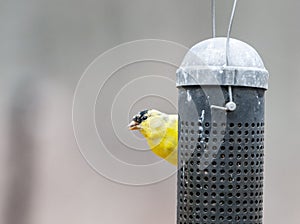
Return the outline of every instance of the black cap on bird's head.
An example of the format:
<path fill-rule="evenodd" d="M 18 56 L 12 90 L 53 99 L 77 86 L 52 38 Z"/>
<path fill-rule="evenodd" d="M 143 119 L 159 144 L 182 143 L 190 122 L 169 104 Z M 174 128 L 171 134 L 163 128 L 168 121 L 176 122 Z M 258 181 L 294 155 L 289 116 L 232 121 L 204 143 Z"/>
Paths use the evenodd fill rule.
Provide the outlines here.
<path fill-rule="evenodd" d="M 132 120 L 140 124 L 142 121 L 147 119 L 146 113 L 147 115 L 148 111 L 149 110 L 144 110 L 142 111 L 138 114 L 134 116 Z"/>
<path fill-rule="evenodd" d="M 147 119 L 149 117 L 147 116 L 148 110 L 144 110 L 138 113 L 138 114 L 134 116 L 131 122 L 128 126 L 130 130 L 136 130 L 140 129 L 140 128 L 139 124 L 143 123 L 141 122 Z"/>

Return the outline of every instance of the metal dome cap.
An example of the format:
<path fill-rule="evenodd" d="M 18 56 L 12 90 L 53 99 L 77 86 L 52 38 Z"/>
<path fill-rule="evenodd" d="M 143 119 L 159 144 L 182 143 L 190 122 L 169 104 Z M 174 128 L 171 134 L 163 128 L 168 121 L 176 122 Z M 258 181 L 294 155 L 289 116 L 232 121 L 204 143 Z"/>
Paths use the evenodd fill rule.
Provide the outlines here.
<path fill-rule="evenodd" d="M 231 38 L 230 37 L 227 57 L 228 61 L 226 66 L 226 42 L 227 38 L 223 37 L 214 38 L 203 41 L 193 46 L 186 54 L 180 67 L 177 71 L 177 80 L 176 82 L 177 86 L 208 85 L 237 86 L 253 87 L 267 89 L 268 87 L 268 83 L 269 73 L 265 68 L 261 58 L 254 48 L 244 42 Z"/>

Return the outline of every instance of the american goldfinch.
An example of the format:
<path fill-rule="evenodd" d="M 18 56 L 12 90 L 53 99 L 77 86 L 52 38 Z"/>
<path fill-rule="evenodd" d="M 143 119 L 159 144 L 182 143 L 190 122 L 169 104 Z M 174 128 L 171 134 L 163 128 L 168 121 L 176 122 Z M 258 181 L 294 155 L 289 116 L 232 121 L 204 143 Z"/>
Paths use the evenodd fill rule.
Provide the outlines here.
<path fill-rule="evenodd" d="M 145 137 L 152 152 L 158 156 L 166 160 L 173 165 L 177 165 L 177 156 L 178 134 L 178 115 L 169 115 L 161 112 L 157 110 L 152 109 L 150 110 L 144 110 L 140 112 L 134 116 L 131 122 L 128 126 L 130 130 L 139 130 L 141 134 Z"/>

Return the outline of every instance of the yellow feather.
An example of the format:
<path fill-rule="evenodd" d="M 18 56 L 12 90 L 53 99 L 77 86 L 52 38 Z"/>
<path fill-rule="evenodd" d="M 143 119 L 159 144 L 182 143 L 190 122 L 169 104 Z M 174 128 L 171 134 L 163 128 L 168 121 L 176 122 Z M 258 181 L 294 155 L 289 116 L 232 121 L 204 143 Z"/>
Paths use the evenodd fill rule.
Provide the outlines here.
<path fill-rule="evenodd" d="M 140 132 L 143 134 L 147 141 L 149 146 L 153 153 L 169 162 L 174 165 L 177 165 L 177 156 L 178 134 L 178 115 L 168 115 L 160 112 L 156 110 L 150 110 L 147 114 L 148 118 L 140 124 Z"/>

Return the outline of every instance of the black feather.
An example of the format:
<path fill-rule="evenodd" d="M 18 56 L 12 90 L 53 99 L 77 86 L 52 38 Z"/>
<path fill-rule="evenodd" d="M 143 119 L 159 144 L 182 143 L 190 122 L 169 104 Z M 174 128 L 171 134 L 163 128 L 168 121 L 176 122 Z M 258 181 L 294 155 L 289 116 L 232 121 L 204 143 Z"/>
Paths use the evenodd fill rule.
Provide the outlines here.
<path fill-rule="evenodd" d="M 133 117 L 133 121 L 134 121 L 140 124 L 144 119 L 145 121 L 148 117 L 146 115 L 148 112 L 148 110 L 144 110 L 140 112 L 140 113 Z"/>

